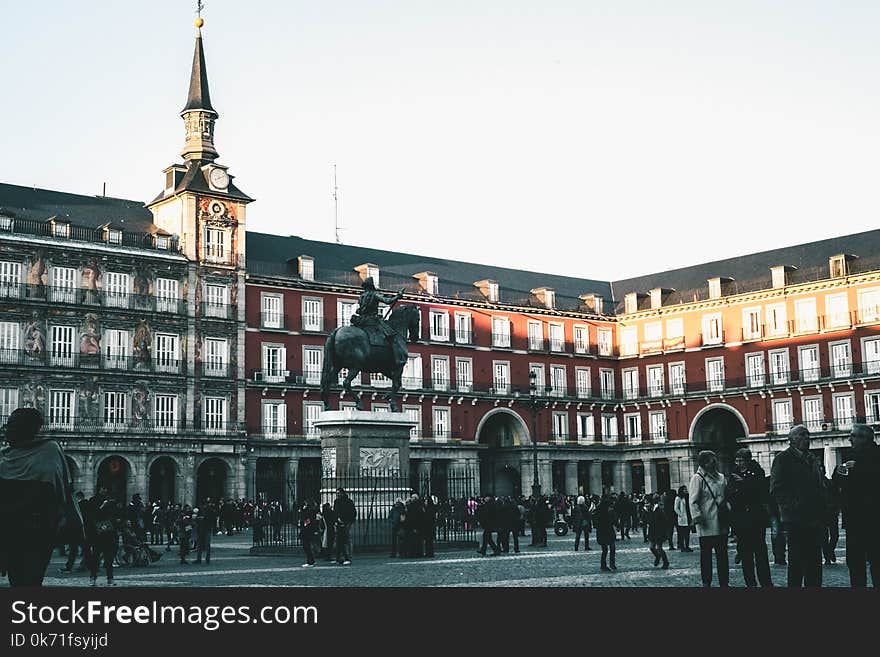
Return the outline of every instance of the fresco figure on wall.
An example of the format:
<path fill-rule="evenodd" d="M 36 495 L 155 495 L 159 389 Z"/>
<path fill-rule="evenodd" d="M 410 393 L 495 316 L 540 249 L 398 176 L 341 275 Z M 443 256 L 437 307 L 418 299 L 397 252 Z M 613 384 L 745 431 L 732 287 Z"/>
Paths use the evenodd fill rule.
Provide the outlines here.
<path fill-rule="evenodd" d="M 27 283 L 31 294 L 39 298 L 44 298 L 46 293 L 46 287 L 48 284 L 48 270 L 45 253 L 42 249 L 35 251 L 33 259 L 27 273 Z"/>
<path fill-rule="evenodd" d="M 36 360 L 42 360 L 45 356 L 45 331 L 39 314 L 36 311 L 32 313 L 31 318 L 25 326 L 24 331 L 24 347 L 26 355 L 30 358 Z"/>
<path fill-rule="evenodd" d="M 132 426 L 137 427 L 144 427 L 148 416 L 148 412 L 149 392 L 146 386 L 146 382 L 137 382 L 132 392 Z"/>
<path fill-rule="evenodd" d="M 80 421 L 85 423 L 88 426 L 93 426 L 97 420 L 98 398 L 98 392 L 96 383 L 96 379 L 93 377 L 86 380 L 80 389 L 79 394 L 79 413 Z"/>
<path fill-rule="evenodd" d="M 151 355 L 152 335 L 149 325 L 146 320 L 140 320 L 135 328 L 133 342 L 133 352 L 135 364 L 135 369 L 149 369 L 151 366 Z"/>
<path fill-rule="evenodd" d="M 81 286 L 83 291 L 83 302 L 89 304 L 100 304 L 101 271 L 96 258 L 92 257 L 83 268 L 81 276 L 82 282 Z"/>
<path fill-rule="evenodd" d="M 37 381 L 31 380 L 22 388 L 21 397 L 21 403 L 23 407 L 34 408 L 43 412 L 45 408 L 46 392 L 45 386 L 41 382 Z"/>
<path fill-rule="evenodd" d="M 99 319 L 96 314 L 88 313 L 85 317 L 85 323 L 82 331 L 80 335 L 80 355 L 88 357 L 97 357 L 100 353 L 100 331 L 98 325 Z"/>

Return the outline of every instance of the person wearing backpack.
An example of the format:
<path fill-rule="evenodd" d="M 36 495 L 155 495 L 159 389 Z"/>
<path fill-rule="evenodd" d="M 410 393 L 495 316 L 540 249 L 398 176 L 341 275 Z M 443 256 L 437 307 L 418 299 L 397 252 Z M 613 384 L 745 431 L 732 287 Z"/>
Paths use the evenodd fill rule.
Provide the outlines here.
<path fill-rule="evenodd" d="M 715 452 L 707 449 L 698 453 L 698 469 L 689 482 L 687 490 L 691 492 L 689 501 L 692 519 L 697 529 L 700 551 L 700 561 L 701 579 L 704 587 L 710 587 L 712 580 L 712 552 L 715 551 L 719 586 L 729 587 L 729 563 L 727 549 L 728 528 L 727 517 L 728 504 L 726 500 L 727 483 L 725 477 L 718 469 L 718 461 Z"/>

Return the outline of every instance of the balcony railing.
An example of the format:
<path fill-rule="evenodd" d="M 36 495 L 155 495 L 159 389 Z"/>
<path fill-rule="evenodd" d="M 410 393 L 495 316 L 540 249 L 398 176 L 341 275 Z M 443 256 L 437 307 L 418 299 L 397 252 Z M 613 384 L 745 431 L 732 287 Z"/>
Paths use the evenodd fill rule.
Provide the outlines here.
<path fill-rule="evenodd" d="M 176 434 L 183 433 L 192 434 L 233 435 L 243 431 L 243 424 L 230 421 L 219 423 L 210 430 L 201 428 L 201 422 L 197 426 L 181 417 L 156 418 L 112 417 L 86 418 L 66 413 L 55 413 L 49 411 L 42 429 L 43 434 L 68 433 L 93 433 L 125 435 L 132 434 Z M 0 416 L 0 427 L 6 424 L 9 416 Z"/>
<path fill-rule="evenodd" d="M 233 319 L 233 310 L 234 306 L 230 304 L 203 301 L 201 308 L 202 316 L 207 318 L 224 319 Z"/>
<path fill-rule="evenodd" d="M 179 252 L 180 246 L 177 238 L 168 236 L 159 236 L 149 233 L 122 231 L 118 242 L 108 242 L 103 229 L 69 224 L 62 229 L 62 224 L 53 224 L 47 221 L 33 220 L 4 216 L 0 218 L 0 232 L 30 235 L 96 243 L 109 243 L 133 248 Z M 163 249 L 162 244 L 168 245 Z M 164 238 L 164 242 L 158 238 Z"/>
<path fill-rule="evenodd" d="M 828 419 L 821 419 L 813 418 L 796 421 L 769 423 L 766 429 L 768 433 L 779 435 L 786 435 L 790 432 L 791 428 L 798 424 L 803 424 L 812 432 L 840 432 L 849 431 L 852 427 L 853 423 L 871 423 L 869 418 L 867 419 L 863 416 L 850 416 Z"/>
<path fill-rule="evenodd" d="M 203 365 L 203 375 L 209 377 L 228 377 L 230 368 L 228 363 L 219 363 L 205 362 Z"/>
<path fill-rule="evenodd" d="M 71 287 L 33 285 L 21 283 L 7 283 L 0 284 L 0 302 L 5 299 L 13 299 L 25 302 L 47 302 L 55 304 L 76 305 L 134 310 L 163 313 L 186 314 L 186 301 L 181 299 L 120 292 L 110 292 L 106 290 L 93 290 Z"/>
<path fill-rule="evenodd" d="M 0 365 L 32 367 L 48 366 L 79 369 L 129 371 L 136 373 L 151 372 L 178 374 L 185 373 L 185 360 L 161 356 L 148 359 L 133 356 L 71 353 L 64 351 L 40 351 L 20 349 L 0 349 Z"/>
<path fill-rule="evenodd" d="M 474 342 L 474 333 L 471 331 L 466 331 L 456 330 L 453 335 L 456 344 L 461 345 L 472 345 Z"/>
<path fill-rule="evenodd" d="M 280 330 L 285 330 L 288 325 L 288 319 L 286 315 L 278 312 L 268 312 L 264 311 L 260 313 L 260 328 L 264 330 L 271 330 L 275 329 Z"/>
<path fill-rule="evenodd" d="M 492 338 L 492 346 L 499 348 L 511 348 L 511 335 L 508 333 L 494 333 L 491 334 Z"/>
<path fill-rule="evenodd" d="M 720 334 L 713 334 L 715 333 L 705 334 L 701 333 L 701 344 L 704 346 L 714 346 L 723 345 L 725 341 L 725 331 L 721 331 Z"/>
<path fill-rule="evenodd" d="M 329 324 L 326 318 L 322 315 L 305 314 L 301 317 L 300 328 L 302 332 L 324 332 Z"/>

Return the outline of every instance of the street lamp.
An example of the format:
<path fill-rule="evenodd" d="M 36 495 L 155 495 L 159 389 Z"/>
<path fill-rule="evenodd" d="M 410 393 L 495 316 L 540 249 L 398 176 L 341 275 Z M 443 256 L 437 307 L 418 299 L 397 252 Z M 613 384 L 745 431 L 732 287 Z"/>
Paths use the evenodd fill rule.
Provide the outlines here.
<path fill-rule="evenodd" d="M 529 373 L 529 379 L 530 405 L 532 424 L 532 442 L 533 464 L 533 476 L 532 493 L 533 499 L 537 500 L 541 493 L 541 486 L 539 481 L 538 462 L 538 454 L 537 445 L 538 441 L 537 424 L 537 411 L 540 400 L 537 382 L 537 373 L 532 369 Z M 548 386 L 545 391 L 548 395 L 552 389 Z"/>

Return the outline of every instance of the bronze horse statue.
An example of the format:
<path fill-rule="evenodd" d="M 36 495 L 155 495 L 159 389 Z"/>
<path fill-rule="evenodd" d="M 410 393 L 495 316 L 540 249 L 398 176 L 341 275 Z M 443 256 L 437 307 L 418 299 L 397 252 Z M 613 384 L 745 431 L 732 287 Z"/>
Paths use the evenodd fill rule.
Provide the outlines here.
<path fill-rule="evenodd" d="M 401 376 L 406 363 L 395 362 L 390 343 L 380 346 L 371 345 L 370 337 L 364 329 L 353 325 L 335 328 L 327 338 L 324 349 L 323 365 L 321 381 L 321 396 L 325 410 L 330 410 L 329 398 L 331 385 L 336 383 L 339 372 L 348 367 L 348 373 L 343 382 L 343 390 L 356 399 L 357 408 L 361 410 L 361 400 L 353 394 L 351 381 L 362 372 L 379 373 L 389 378 L 392 383 L 391 390 L 383 396 L 390 400 L 392 413 L 400 411 L 395 399 L 401 385 Z M 395 339 L 413 342 L 418 340 L 420 311 L 416 305 L 403 305 L 394 309 L 388 317 L 388 323 L 398 334 Z"/>

